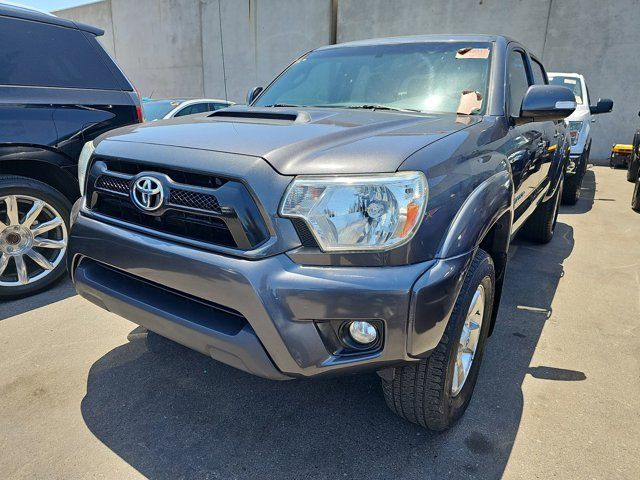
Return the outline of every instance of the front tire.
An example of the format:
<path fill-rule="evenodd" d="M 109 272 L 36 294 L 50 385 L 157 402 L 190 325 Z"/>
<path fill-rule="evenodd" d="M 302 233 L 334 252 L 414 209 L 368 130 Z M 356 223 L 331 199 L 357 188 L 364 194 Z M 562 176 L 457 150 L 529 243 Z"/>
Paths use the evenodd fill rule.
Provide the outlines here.
<path fill-rule="evenodd" d="M 567 177 L 564 185 L 562 197 L 562 203 L 568 205 L 575 205 L 578 201 L 580 197 L 581 193 L 581 186 L 583 175 L 579 173 L 575 173 L 569 177 Z"/>
<path fill-rule="evenodd" d="M 531 216 L 526 222 L 523 228 L 526 237 L 532 241 L 543 244 L 550 242 L 553 236 L 559 210 L 560 200 L 563 196 L 564 178 L 563 176 L 554 195 L 549 199 L 539 205 Z"/>
<path fill-rule="evenodd" d="M 403 418 L 431 430 L 440 431 L 448 429 L 462 416 L 470 401 L 475 386 L 490 325 L 495 283 L 495 273 L 492 259 L 485 251 L 478 249 L 467 274 L 441 341 L 429 357 L 416 363 L 394 368 L 392 379 L 381 379 L 383 392 L 386 403 L 393 412 Z"/>
<path fill-rule="evenodd" d="M 34 294 L 48 287 L 60 278 L 66 270 L 66 255 L 71 205 L 70 201 L 58 191 L 45 183 L 25 177 L 13 176 L 0 176 L 0 300 L 14 299 Z"/>

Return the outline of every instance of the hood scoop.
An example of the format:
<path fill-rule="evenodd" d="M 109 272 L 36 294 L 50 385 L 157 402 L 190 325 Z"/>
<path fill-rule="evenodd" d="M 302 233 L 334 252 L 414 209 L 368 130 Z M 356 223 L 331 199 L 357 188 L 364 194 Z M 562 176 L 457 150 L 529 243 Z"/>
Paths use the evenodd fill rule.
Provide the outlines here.
<path fill-rule="evenodd" d="M 207 117 L 222 121 L 227 120 L 237 122 L 245 121 L 249 123 L 288 124 L 289 123 L 307 123 L 311 121 L 311 117 L 308 112 L 282 108 L 262 108 L 240 107 L 232 107 L 213 112 Z"/>

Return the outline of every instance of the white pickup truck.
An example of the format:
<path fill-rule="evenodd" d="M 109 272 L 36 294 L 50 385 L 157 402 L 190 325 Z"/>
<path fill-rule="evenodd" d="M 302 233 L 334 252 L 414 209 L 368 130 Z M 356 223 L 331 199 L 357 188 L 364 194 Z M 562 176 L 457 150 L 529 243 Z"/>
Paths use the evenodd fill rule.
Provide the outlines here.
<path fill-rule="evenodd" d="M 592 115 L 602 113 L 609 113 L 613 107 L 613 102 L 608 99 L 599 99 L 596 105 L 591 105 L 589 92 L 583 75 L 576 73 L 548 73 L 549 83 L 553 85 L 560 85 L 571 89 L 576 99 L 577 107 L 573 114 L 565 120 L 569 130 L 571 141 L 570 159 L 565 176 L 565 181 L 562 202 L 571 205 L 576 204 L 580 196 L 581 183 L 587 168 L 591 146 L 591 125 L 595 120 Z"/>

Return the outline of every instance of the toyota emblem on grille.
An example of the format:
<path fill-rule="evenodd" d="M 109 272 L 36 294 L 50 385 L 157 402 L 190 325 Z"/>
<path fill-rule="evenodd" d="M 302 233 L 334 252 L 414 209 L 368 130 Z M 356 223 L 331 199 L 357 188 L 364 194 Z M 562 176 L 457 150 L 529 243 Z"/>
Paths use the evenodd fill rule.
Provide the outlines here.
<path fill-rule="evenodd" d="M 136 206 L 145 211 L 154 211 L 158 209 L 162 206 L 164 199 L 164 189 L 162 183 L 156 178 L 149 176 L 143 176 L 135 180 L 132 188 L 131 197 Z"/>

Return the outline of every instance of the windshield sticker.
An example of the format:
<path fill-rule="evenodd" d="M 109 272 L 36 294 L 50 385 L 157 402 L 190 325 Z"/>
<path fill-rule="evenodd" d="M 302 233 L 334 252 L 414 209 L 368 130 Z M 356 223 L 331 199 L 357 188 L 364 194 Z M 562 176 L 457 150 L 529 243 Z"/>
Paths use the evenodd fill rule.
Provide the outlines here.
<path fill-rule="evenodd" d="M 574 85 L 577 84 L 577 81 L 574 79 L 565 78 L 564 81 L 565 84 L 570 84 Z"/>
<path fill-rule="evenodd" d="M 462 91 L 459 104 L 457 110 L 458 114 L 468 115 L 481 108 L 482 104 L 482 96 L 479 92 L 475 91 Z"/>
<path fill-rule="evenodd" d="M 489 55 L 490 50 L 487 48 L 473 48 L 469 47 L 467 48 L 463 48 L 458 50 L 456 54 L 456 59 L 487 59 Z"/>

